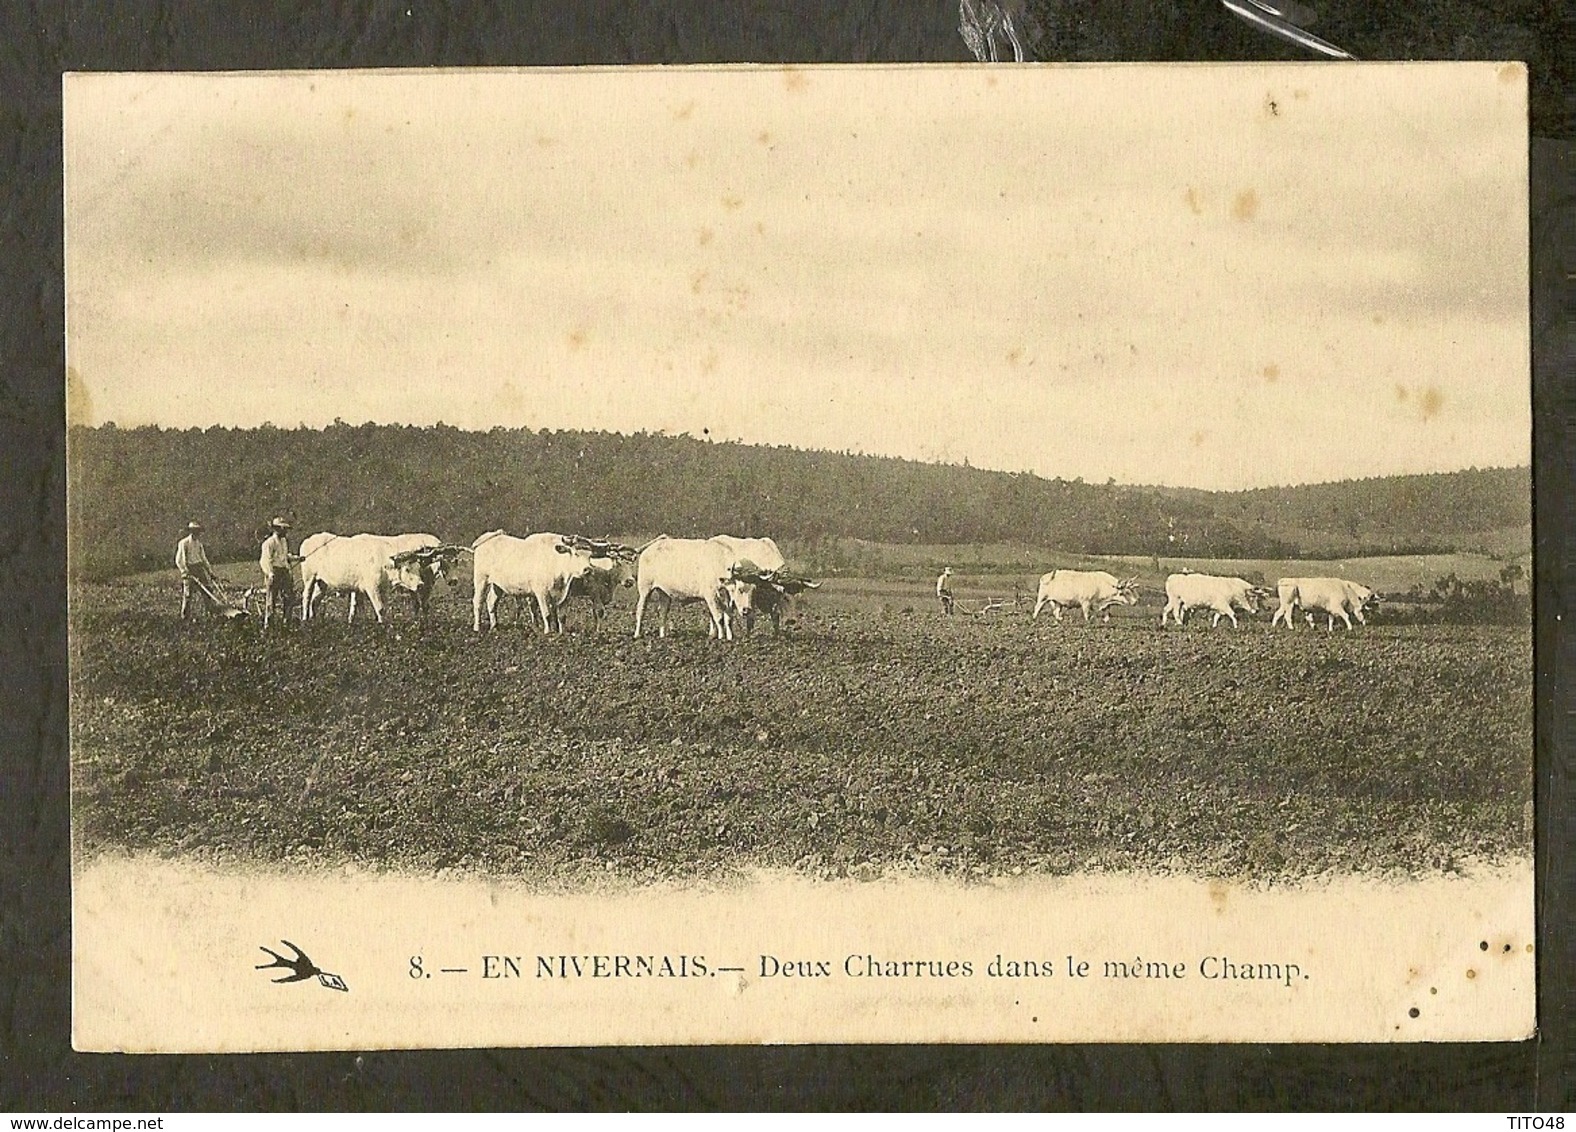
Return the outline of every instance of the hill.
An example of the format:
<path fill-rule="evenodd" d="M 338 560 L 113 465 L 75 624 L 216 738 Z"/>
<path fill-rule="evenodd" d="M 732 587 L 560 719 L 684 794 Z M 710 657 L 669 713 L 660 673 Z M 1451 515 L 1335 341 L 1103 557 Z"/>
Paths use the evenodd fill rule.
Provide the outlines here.
<path fill-rule="evenodd" d="M 1264 488 L 1230 493 L 1161 489 L 1169 494 L 1207 504 L 1221 519 L 1255 529 L 1270 538 L 1298 546 L 1305 557 L 1341 557 L 1353 554 L 1354 543 L 1370 548 L 1371 553 L 1437 553 L 1466 551 L 1499 555 L 1522 553 L 1530 546 L 1531 469 L 1523 467 L 1375 478 L 1328 483 Z"/>
<path fill-rule="evenodd" d="M 703 535 L 722 532 L 763 533 L 809 546 L 837 538 L 908 544 L 1023 543 L 1094 555 L 1182 555 L 1219 558 L 1288 558 L 1476 550 L 1489 531 L 1528 529 L 1529 469 L 1498 469 L 1231 493 L 1096 484 L 863 455 L 709 442 L 685 436 L 497 428 L 483 434 L 454 428 L 336 424 L 325 429 L 72 428 L 68 451 L 73 573 L 86 579 L 162 567 L 189 516 L 204 520 L 211 555 L 220 560 L 252 556 L 273 513 L 291 515 L 300 536 L 313 531 L 428 531 L 466 544 L 486 529 Z"/>

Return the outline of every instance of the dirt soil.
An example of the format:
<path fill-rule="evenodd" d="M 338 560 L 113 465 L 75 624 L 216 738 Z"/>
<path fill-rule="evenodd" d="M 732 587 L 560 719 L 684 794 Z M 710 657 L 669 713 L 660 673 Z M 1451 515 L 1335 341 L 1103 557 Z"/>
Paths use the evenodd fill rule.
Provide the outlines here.
<path fill-rule="evenodd" d="M 513 625 L 478 637 L 462 597 L 446 596 L 427 624 L 401 608 L 390 626 L 325 621 L 260 635 L 256 623 L 179 625 L 167 584 L 82 585 L 73 593 L 73 791 L 79 852 L 148 851 L 209 861 L 483 872 L 563 884 L 610 876 L 637 882 L 722 876 L 757 867 L 792 868 L 808 875 L 871 877 L 913 872 L 968 877 L 1135 870 L 1268 880 L 1334 872 L 1436 873 L 1531 852 L 1532 645 L 1525 629 L 1368 626 L 1355 632 L 1271 631 L 1265 618 L 1211 631 L 1205 621 L 1160 631 L 1156 609 L 1125 610 L 1109 624 L 1032 622 L 1023 610 L 944 619 L 919 590 L 903 609 L 825 592 L 801 603 L 792 629 L 726 645 L 706 639 L 698 613 L 680 610 L 676 637 L 631 641 L 628 608 L 616 609 L 600 635 L 572 620 L 569 634 L 551 640 Z"/>

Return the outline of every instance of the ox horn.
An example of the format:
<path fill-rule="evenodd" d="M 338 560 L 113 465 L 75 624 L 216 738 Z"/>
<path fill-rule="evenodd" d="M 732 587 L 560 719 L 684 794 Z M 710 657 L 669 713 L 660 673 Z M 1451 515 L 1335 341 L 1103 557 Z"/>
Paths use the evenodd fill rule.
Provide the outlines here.
<path fill-rule="evenodd" d="M 555 546 L 555 551 L 562 554 L 568 554 L 576 552 L 590 552 L 594 549 L 592 541 L 578 534 L 560 536 Z"/>
<path fill-rule="evenodd" d="M 820 582 L 779 571 L 773 572 L 772 585 L 785 594 L 794 594 L 807 589 L 814 589 L 820 587 Z"/>
<path fill-rule="evenodd" d="M 616 544 L 607 539 L 595 539 L 576 534 L 561 537 L 558 549 L 562 554 L 577 551 L 587 553 L 595 557 L 609 557 L 614 556 Z"/>

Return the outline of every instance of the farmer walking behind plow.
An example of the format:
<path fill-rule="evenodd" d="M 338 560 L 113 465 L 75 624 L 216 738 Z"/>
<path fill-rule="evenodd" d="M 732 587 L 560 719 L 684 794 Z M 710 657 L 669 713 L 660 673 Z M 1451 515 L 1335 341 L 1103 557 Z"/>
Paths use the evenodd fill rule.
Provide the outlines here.
<path fill-rule="evenodd" d="M 936 583 L 936 593 L 944 614 L 951 616 L 954 611 L 955 601 L 950 582 L 952 572 L 950 566 L 944 568 Z"/>
<path fill-rule="evenodd" d="M 291 611 L 294 607 L 295 593 L 291 567 L 304 559 L 290 552 L 287 535 L 292 526 L 285 518 L 276 516 L 270 523 L 272 534 L 262 543 L 260 563 L 265 585 L 265 601 L 263 611 L 263 627 L 266 631 L 276 607 L 286 624 L 290 622 Z"/>
<path fill-rule="evenodd" d="M 181 579 L 181 618 L 183 622 L 196 613 L 192 600 L 195 593 L 210 612 L 218 612 L 220 607 L 215 596 L 216 582 L 200 536 L 203 529 L 202 523 L 192 521 L 187 524 L 187 535 L 178 542 L 174 560 Z"/>

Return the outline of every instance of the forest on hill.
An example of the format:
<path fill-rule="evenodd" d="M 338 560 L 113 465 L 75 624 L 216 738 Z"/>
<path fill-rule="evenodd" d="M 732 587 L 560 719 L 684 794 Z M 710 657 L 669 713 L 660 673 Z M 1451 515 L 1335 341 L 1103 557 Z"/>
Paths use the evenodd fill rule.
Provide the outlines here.
<path fill-rule="evenodd" d="M 188 518 L 204 521 L 210 555 L 219 561 L 253 556 L 272 514 L 289 515 L 297 534 L 423 531 L 466 545 L 485 530 L 578 532 L 593 535 L 760 533 L 805 546 L 833 538 L 921 544 L 1021 543 L 1081 553 L 1263 558 L 1445 552 L 1479 548 L 1491 532 L 1530 530 L 1530 469 L 1492 469 L 1227 493 L 1104 484 L 852 454 L 711 442 L 686 436 L 497 428 L 477 433 L 451 427 L 335 424 L 326 428 L 72 428 L 68 448 L 72 570 L 78 578 L 98 578 L 165 566 Z"/>
<path fill-rule="evenodd" d="M 1469 551 L 1494 554 L 1523 553 L 1530 548 L 1531 472 L 1524 467 L 1399 476 L 1224 492 L 1161 489 L 1180 497 L 1207 504 L 1221 519 L 1247 526 L 1297 546 L 1306 557 L 1345 557 L 1354 553 L 1353 545 L 1369 546 L 1382 553 L 1407 553 L 1423 545 L 1440 552 Z"/>

